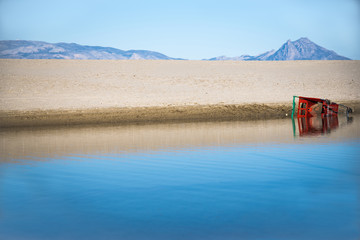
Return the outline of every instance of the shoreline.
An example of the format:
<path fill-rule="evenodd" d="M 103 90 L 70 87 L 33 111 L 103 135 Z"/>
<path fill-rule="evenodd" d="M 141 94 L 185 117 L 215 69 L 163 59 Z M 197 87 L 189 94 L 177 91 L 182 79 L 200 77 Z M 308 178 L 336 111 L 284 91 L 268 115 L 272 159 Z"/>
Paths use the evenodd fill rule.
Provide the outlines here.
<path fill-rule="evenodd" d="M 287 103 L 257 104 L 228 104 L 206 105 L 171 106 L 163 107 L 158 106 L 150 107 L 114 108 L 73 109 L 69 110 L 40 110 L 22 111 L 18 110 L 8 111 L 0 111 L 0 128 L 34 127 L 82 125 L 98 125 L 113 124 L 120 125 L 161 123 L 182 122 L 195 122 L 236 121 L 262 120 L 273 119 L 291 118 L 292 105 L 290 101 Z M 360 110 L 360 101 L 337 102 L 348 106 L 352 108 L 356 115 Z"/>
<path fill-rule="evenodd" d="M 108 108 L 72 109 L 18 111 L 19 110 L 9 111 L 0 111 L 0 128 L 25 127 L 56 126 L 77 125 L 92 125 L 115 124 L 120 125 L 162 123 L 181 122 L 188 122 L 242 120 L 274 119 L 285 118 L 291 114 L 291 104 L 218 104 L 216 105 L 198 105 L 176 106 L 169 106 L 163 107 L 159 106 L 149 107 Z"/>

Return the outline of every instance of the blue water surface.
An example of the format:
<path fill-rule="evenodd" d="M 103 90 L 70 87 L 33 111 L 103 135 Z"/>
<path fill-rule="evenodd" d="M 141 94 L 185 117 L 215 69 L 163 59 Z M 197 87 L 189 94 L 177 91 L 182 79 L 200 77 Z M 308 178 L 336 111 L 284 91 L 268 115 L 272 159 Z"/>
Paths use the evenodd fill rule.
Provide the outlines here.
<path fill-rule="evenodd" d="M 360 239 L 360 137 L 341 141 L 295 141 L 288 143 L 261 143 L 233 144 L 229 146 L 210 146 L 128 152 L 116 152 L 89 154 L 79 152 L 49 157 L 24 158 L 2 163 L 0 167 L 0 239 Z"/>

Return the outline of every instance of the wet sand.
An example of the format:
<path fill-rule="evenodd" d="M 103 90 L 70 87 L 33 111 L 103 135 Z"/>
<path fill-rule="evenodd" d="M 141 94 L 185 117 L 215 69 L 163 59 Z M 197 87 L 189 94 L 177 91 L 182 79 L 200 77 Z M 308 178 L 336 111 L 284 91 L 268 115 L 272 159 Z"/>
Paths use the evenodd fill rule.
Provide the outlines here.
<path fill-rule="evenodd" d="M 1 123 L 0 127 L 48 126 L 69 125 L 76 125 L 117 124 L 152 123 L 177 122 L 219 121 L 228 120 L 253 120 L 277 118 L 285 118 L 291 114 L 291 106 L 283 104 L 247 104 L 243 105 L 212 105 L 155 107 L 112 108 L 73 110 L 46 110 L 24 111 L 5 111 L 0 114 Z"/>
<path fill-rule="evenodd" d="M 243 120 L 278 118 L 290 117 L 292 95 L 327 98 L 340 103 L 347 104 L 357 112 L 360 107 L 360 61 L 297 61 L 275 62 L 207 61 L 170 61 L 124 60 L 117 61 L 101 60 L 17 60 L 0 59 L 0 127 L 88 124 L 184 121 Z"/>

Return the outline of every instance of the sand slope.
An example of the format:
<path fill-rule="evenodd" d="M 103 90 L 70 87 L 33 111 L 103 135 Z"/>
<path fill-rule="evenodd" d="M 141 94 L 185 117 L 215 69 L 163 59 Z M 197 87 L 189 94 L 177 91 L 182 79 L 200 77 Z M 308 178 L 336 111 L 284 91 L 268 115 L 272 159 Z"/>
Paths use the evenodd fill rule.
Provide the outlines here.
<path fill-rule="evenodd" d="M 85 110 L 104 109 L 123 109 L 136 108 L 150 110 L 152 106 L 164 108 L 171 107 L 197 106 L 201 109 L 213 105 L 276 104 L 290 106 L 293 95 L 299 95 L 326 98 L 339 102 L 360 101 L 360 61 L 286 61 L 274 62 L 214 61 L 119 60 L 18 60 L 0 59 L 0 109 L 3 122 L 7 115 L 18 116 L 25 112 L 33 114 L 46 111 L 52 114 L 57 111 L 70 113 L 81 110 L 83 115 Z"/>

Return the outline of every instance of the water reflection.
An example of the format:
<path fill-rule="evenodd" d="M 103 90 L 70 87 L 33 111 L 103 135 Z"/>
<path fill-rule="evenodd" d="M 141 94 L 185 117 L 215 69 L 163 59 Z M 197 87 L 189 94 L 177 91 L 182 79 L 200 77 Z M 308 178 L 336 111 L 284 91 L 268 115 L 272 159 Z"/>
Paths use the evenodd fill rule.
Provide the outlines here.
<path fill-rule="evenodd" d="M 119 153 L 144 152 L 171 149 L 194 148 L 220 146 L 239 144 L 248 144 L 262 142 L 287 142 L 292 141 L 291 130 L 291 120 L 283 120 L 228 122 L 179 123 L 167 124 L 139 125 L 117 126 L 97 126 L 58 128 L 50 128 L 38 129 L 40 128 L 9 130 L 3 129 L 0 133 L 0 152 L 2 161 L 8 161 L 15 159 L 45 157 L 49 158 L 63 155 L 82 154 Z"/>
<path fill-rule="evenodd" d="M 97 126 L 50 128 L 0 129 L 0 162 L 13 162 L 17 159 L 32 158 L 36 159 L 79 154 L 122 153 L 141 152 L 171 149 L 193 148 L 265 143 L 291 143 L 295 142 L 294 134 L 299 135 L 299 128 L 302 136 L 315 132 L 323 131 L 323 123 L 312 119 L 308 121 L 299 120 L 297 128 L 290 118 L 281 120 L 226 122 L 184 123 L 122 126 Z M 333 132 L 321 141 L 355 138 L 359 137 L 360 122 L 354 118 L 354 122 L 350 125 L 341 120 L 338 124 L 341 130 Z M 332 126 L 329 121 L 327 126 Z"/>
<path fill-rule="evenodd" d="M 357 239 L 360 234 L 360 171 L 359 152 L 360 146 L 359 121 L 354 117 L 353 124 L 343 125 L 340 120 L 335 131 L 312 138 L 293 138 L 292 121 L 288 119 L 282 120 L 247 122 L 194 123 L 136 126 L 120 126 L 44 129 L 1 130 L 0 192 L 0 239 L 163 239 L 333 239 Z M 323 123 L 310 122 L 318 129 L 322 129 Z"/>
<path fill-rule="evenodd" d="M 293 123 L 293 128 L 294 136 L 298 135 L 297 134 L 301 137 L 308 136 L 317 136 L 327 134 L 329 134 L 334 131 L 340 126 L 342 127 L 346 125 L 351 124 L 353 121 L 353 117 L 346 116 L 342 116 L 342 121 L 340 125 L 339 123 L 339 119 L 338 115 L 333 115 L 329 116 L 325 116 L 323 117 L 318 116 L 312 117 L 297 117 L 297 119 L 292 119 Z M 295 121 L 297 121 L 297 127 L 296 129 Z"/>

